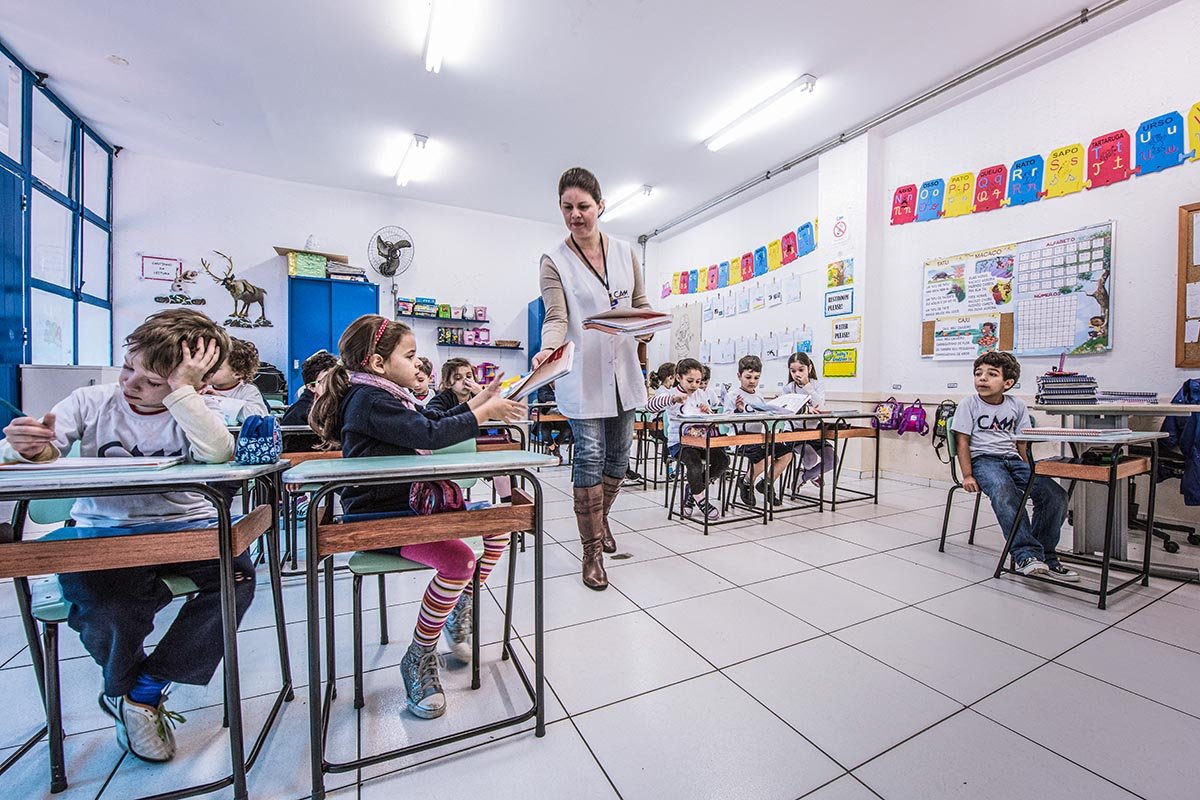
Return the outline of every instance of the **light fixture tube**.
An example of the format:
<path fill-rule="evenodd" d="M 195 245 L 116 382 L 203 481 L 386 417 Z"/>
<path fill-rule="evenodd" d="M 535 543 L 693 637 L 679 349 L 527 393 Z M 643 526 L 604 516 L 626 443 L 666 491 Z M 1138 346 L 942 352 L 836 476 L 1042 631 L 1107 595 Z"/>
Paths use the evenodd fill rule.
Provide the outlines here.
<path fill-rule="evenodd" d="M 435 74 L 439 73 L 442 63 L 447 32 L 446 27 L 446 17 L 450 0 L 430 0 L 430 9 L 425 46 L 425 67 L 427 71 Z"/>
<path fill-rule="evenodd" d="M 606 206 L 604 217 L 605 221 L 610 221 L 620 214 L 625 214 L 641 206 L 651 195 L 653 187 L 647 184 L 643 185 L 631 193 L 615 201 L 610 205 Z"/>
<path fill-rule="evenodd" d="M 814 76 L 806 73 L 738 117 L 706 140 L 705 144 L 708 150 L 715 152 L 750 131 L 760 123 L 764 114 L 784 99 L 798 92 L 813 92 L 817 80 Z"/>

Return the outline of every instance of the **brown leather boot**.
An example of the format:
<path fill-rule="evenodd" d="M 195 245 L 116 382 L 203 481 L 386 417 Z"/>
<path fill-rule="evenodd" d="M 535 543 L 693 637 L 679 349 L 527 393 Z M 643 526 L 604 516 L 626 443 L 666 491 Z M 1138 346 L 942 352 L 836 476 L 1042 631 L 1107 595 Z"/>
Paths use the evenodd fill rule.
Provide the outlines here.
<path fill-rule="evenodd" d="M 610 510 L 622 486 L 624 478 L 615 478 L 605 475 L 603 481 L 604 502 L 603 507 L 603 529 L 602 544 L 604 553 L 617 553 L 617 546 L 615 540 L 611 532 L 608 518 Z"/>
<path fill-rule="evenodd" d="M 583 549 L 582 580 L 587 587 L 596 590 L 603 590 L 609 585 L 603 562 L 602 542 L 604 529 L 604 487 L 600 485 L 584 488 L 574 487 L 574 509 Z"/>

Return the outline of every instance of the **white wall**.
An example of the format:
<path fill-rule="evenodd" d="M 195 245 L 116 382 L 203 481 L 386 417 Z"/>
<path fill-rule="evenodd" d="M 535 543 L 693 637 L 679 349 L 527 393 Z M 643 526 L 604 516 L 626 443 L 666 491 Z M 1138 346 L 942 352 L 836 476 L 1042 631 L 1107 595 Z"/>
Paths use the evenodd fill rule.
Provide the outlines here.
<path fill-rule="evenodd" d="M 879 340 L 878 358 L 888 376 L 877 389 L 890 393 L 892 383 L 903 385 L 903 391 L 938 396 L 953 382 L 970 392 L 970 363 L 933 361 L 919 358 L 922 263 L 927 259 L 1052 234 L 1111 219 L 1116 221 L 1112 300 L 1114 350 L 1106 354 L 1070 358 L 1069 367 L 1095 375 L 1103 387 L 1114 389 L 1152 389 L 1170 397 L 1190 372 L 1174 368 L 1178 205 L 1200 201 L 1200 165 L 1188 164 L 1103 188 L 976 215 L 891 227 L 886 224 L 892 191 L 898 186 L 1004 163 L 1079 141 L 1086 147 L 1093 137 L 1124 127 L 1132 137 L 1141 121 L 1175 109 L 1183 115 L 1200 96 L 1195 34 L 1200 28 L 1200 2 L 1175 4 L 886 138 L 884 142 L 884 190 L 875 195 L 872 215 L 884 223 L 881 261 L 871 273 L 886 299 L 878 325 L 888 334 Z M 1034 378 L 1058 359 L 1024 357 L 1022 395 L 1034 392 Z"/>
<path fill-rule="evenodd" d="M 671 238 L 650 240 L 647 255 L 647 290 L 655 307 L 665 311 L 688 302 L 701 302 L 707 295 L 724 295 L 728 290 L 659 299 L 662 283 L 670 280 L 673 272 L 703 267 L 726 260 L 764 245 L 816 217 L 818 189 L 817 171 L 813 169 L 780 187 Z M 758 334 L 762 336 L 788 328 L 797 329 L 805 321 L 819 333 L 824 270 L 818 238 L 818 250 L 755 280 L 761 283 L 797 270 L 803 277 L 801 302 L 772 307 L 729 318 L 711 320 L 703 323 L 703 338 L 710 341 Z M 763 388 L 769 390 L 787 381 L 786 359 L 777 359 L 764 364 Z M 658 335 L 649 350 L 650 370 L 668 359 L 668 335 Z M 736 384 L 736 364 L 713 364 L 713 381 Z M 814 340 L 814 354 L 819 359 L 821 340 Z"/>
<path fill-rule="evenodd" d="M 431 296 L 446 302 L 488 305 L 492 338 L 518 339 L 527 347 L 526 306 L 538 293 L 539 255 L 563 235 L 561 226 L 367 193 L 319 187 L 125 152 L 115 161 L 114 322 L 114 358 L 121 358 L 121 340 L 148 314 L 166 307 L 151 299 L 167 290 L 170 284 L 140 279 L 141 254 L 183 258 L 186 268 L 199 270 L 202 256 L 218 269 L 225 263 L 211 251 L 217 249 L 233 257 L 236 275 L 267 289 L 266 312 L 274 328 L 231 329 L 233 335 L 255 342 L 264 360 L 285 368 L 288 318 L 285 258 L 274 255 L 273 245 L 302 247 L 309 233 L 316 235 L 322 251 L 346 254 L 352 264 L 366 267 L 373 280 L 383 280 L 369 268 L 365 252 L 374 232 L 385 225 L 399 225 L 411 233 L 416 248 L 413 266 L 396 281 L 401 296 Z M 413 321 L 420 352 L 438 364 L 452 355 L 495 362 L 512 375 L 525 370 L 525 351 L 488 351 L 436 346 L 436 322 Z M 233 307 L 228 293 L 201 271 L 194 294 L 207 298 L 207 305 L 197 307 L 221 323 Z M 385 282 L 380 289 L 381 313 L 392 317 L 390 286 Z"/>

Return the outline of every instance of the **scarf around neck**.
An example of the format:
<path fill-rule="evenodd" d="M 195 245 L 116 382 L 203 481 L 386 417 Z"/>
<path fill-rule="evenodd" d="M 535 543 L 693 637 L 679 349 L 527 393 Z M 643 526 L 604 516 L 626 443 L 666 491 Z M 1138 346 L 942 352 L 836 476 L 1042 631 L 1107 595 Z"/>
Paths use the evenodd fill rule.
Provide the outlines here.
<path fill-rule="evenodd" d="M 417 410 L 418 403 L 412 394 L 406 389 L 383 377 L 369 373 L 356 371 L 350 373 L 350 383 L 373 387 L 383 390 L 398 400 L 407 408 L 411 410 Z M 419 455 L 428 455 L 433 451 L 414 448 Z"/>

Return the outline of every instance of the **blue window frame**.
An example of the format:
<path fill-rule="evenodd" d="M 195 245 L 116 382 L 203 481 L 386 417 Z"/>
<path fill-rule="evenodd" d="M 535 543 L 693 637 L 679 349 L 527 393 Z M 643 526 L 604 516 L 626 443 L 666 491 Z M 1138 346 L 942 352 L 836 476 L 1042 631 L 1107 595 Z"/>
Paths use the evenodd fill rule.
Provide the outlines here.
<path fill-rule="evenodd" d="M 6 203 L 0 197 L 1 229 L 20 233 L 19 259 L 0 256 L 0 294 L 21 296 L 21 341 L 0 343 L 5 363 L 14 364 L 17 356 L 23 363 L 109 365 L 112 359 L 112 147 L 40 81 L 0 41 L 0 112 L 0 168 L 11 174 L 4 186 L 17 185 L 20 202 Z M 0 375 L 0 395 L 12 401 L 16 375 Z"/>

